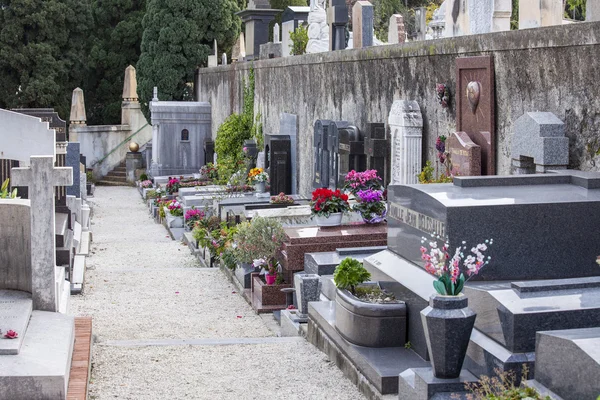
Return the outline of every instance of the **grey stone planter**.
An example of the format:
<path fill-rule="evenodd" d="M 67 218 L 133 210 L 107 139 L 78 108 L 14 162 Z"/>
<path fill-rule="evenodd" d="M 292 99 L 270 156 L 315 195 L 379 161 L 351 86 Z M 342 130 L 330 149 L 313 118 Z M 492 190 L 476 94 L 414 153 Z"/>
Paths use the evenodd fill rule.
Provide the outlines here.
<path fill-rule="evenodd" d="M 260 270 L 254 267 L 252 263 L 238 263 L 234 272 L 237 279 L 243 287 L 245 289 L 251 289 L 251 278 L 252 280 L 251 274 Z"/>
<path fill-rule="evenodd" d="M 361 301 L 346 290 L 337 289 L 335 303 L 336 310 L 335 317 L 335 325 L 338 332 L 349 342 L 360 346 L 371 347 L 397 347 L 404 346 L 406 342 L 406 306 L 404 302 L 385 304 L 376 304 Z"/>
<path fill-rule="evenodd" d="M 468 306 L 468 298 L 463 295 L 455 296 L 443 296 L 435 294 L 431 296 L 429 306 L 420 312 L 426 336 L 427 346 L 436 378 L 445 379 L 458 378 L 460 374 L 474 324 L 476 315 Z"/>

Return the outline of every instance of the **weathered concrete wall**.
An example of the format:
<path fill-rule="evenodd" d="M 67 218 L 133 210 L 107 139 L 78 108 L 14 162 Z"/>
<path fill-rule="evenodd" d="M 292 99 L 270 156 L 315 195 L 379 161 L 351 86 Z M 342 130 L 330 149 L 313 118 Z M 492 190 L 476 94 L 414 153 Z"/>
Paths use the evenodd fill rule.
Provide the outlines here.
<path fill-rule="evenodd" d="M 563 26 L 451 38 L 258 61 L 254 63 L 256 79 L 255 94 L 255 113 L 261 112 L 265 133 L 277 133 L 281 112 L 297 114 L 299 118 L 299 153 L 300 193 L 307 195 L 311 190 L 313 159 L 313 125 L 316 119 L 348 120 L 364 131 L 367 122 L 386 122 L 396 90 L 400 99 L 416 100 L 421 107 L 424 123 L 424 161 L 435 159 L 435 139 L 440 135 L 447 135 L 455 131 L 455 102 L 453 98 L 449 109 L 444 109 L 438 103 L 435 91 L 435 83 L 447 83 L 455 94 L 455 58 L 493 53 L 495 66 L 496 100 L 497 170 L 499 174 L 508 174 L 510 170 L 510 152 L 514 121 L 527 111 L 551 111 L 564 121 L 570 142 L 570 168 L 599 171 L 600 153 L 600 86 L 597 81 L 600 56 L 600 23 L 592 22 Z M 233 112 L 240 112 L 243 100 L 241 82 L 248 73 L 250 62 L 198 70 L 196 82 L 197 100 L 211 102 L 213 138 L 222 121 Z"/>

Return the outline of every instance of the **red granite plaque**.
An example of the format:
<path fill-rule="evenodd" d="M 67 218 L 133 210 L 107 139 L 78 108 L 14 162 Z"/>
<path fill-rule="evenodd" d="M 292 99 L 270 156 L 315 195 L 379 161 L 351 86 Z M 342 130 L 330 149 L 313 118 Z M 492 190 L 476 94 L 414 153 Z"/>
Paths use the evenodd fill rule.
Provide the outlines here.
<path fill-rule="evenodd" d="M 452 174 L 460 176 L 477 176 L 481 175 L 481 147 L 474 143 L 465 132 L 456 132 L 449 138 L 446 143 L 452 168 Z"/>
<path fill-rule="evenodd" d="M 465 132 L 475 144 L 481 147 L 481 175 L 495 175 L 495 101 L 494 68 L 492 56 L 481 56 L 477 57 L 456 58 L 456 115 L 457 131 Z"/>

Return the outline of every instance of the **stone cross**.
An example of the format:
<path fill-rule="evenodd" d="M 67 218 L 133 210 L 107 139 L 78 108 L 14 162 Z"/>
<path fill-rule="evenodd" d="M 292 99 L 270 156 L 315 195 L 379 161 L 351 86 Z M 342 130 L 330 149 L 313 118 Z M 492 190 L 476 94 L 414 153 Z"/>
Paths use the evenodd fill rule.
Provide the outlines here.
<path fill-rule="evenodd" d="M 27 186 L 29 190 L 29 196 L 31 204 L 31 254 L 32 276 L 32 290 L 33 308 L 37 310 L 57 312 L 58 308 L 58 297 L 55 274 L 56 263 L 55 240 L 55 220 L 54 197 L 55 186 L 71 186 L 73 182 L 73 172 L 71 167 L 54 167 L 54 161 L 52 156 L 30 156 L 30 167 L 12 169 L 11 178 L 14 186 Z"/>
<path fill-rule="evenodd" d="M 280 27 L 278 23 L 275 23 L 273 30 L 273 42 L 275 43 L 279 43 L 280 41 Z"/>

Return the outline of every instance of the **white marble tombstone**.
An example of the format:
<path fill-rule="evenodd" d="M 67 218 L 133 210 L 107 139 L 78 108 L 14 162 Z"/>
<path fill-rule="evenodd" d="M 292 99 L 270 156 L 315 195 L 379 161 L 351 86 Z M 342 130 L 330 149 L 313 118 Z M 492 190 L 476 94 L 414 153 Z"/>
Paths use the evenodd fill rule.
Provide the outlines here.
<path fill-rule="evenodd" d="M 279 43 L 281 42 L 280 37 L 280 25 L 277 23 L 274 24 L 273 33 L 273 43 Z"/>
<path fill-rule="evenodd" d="M 562 0 L 519 0 L 519 29 L 524 29 L 548 26 L 557 25 L 561 25 L 563 17 L 563 4 Z"/>
<path fill-rule="evenodd" d="M 400 100 L 394 101 L 390 111 L 388 119 L 391 135 L 391 180 L 390 184 L 394 185 L 403 184 L 414 184 L 418 183 L 418 174 L 420 173 L 422 162 L 422 139 L 423 121 L 420 108 L 416 101 Z"/>

